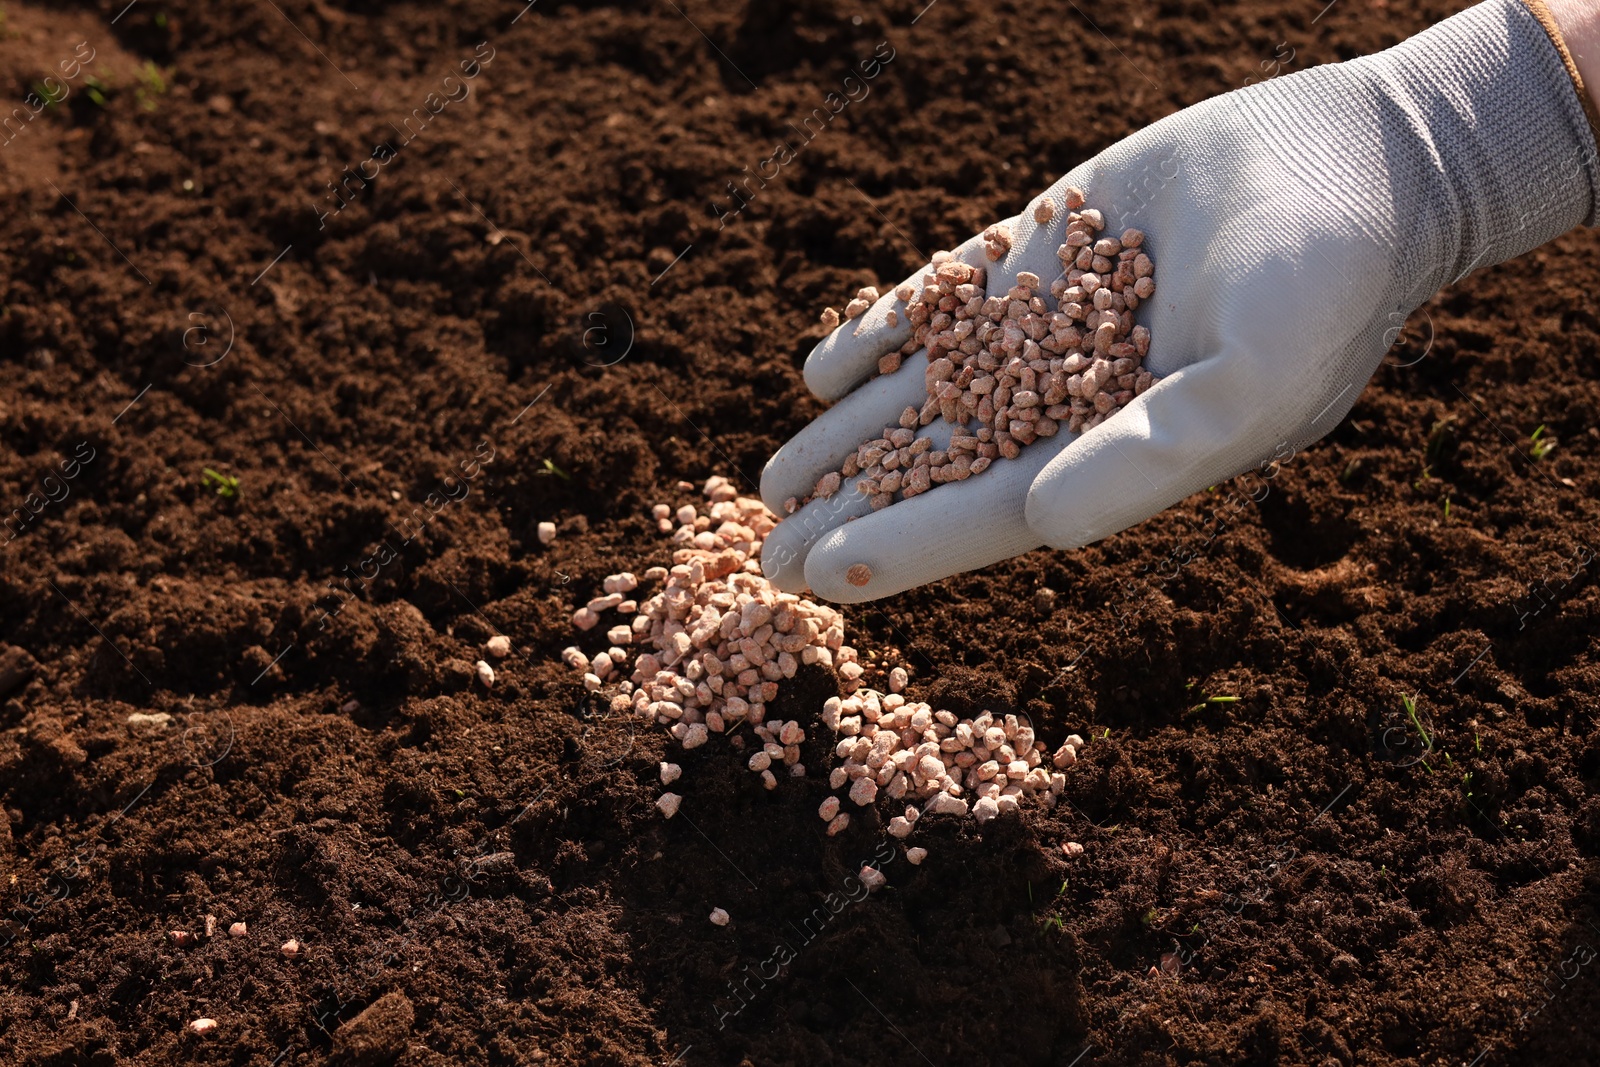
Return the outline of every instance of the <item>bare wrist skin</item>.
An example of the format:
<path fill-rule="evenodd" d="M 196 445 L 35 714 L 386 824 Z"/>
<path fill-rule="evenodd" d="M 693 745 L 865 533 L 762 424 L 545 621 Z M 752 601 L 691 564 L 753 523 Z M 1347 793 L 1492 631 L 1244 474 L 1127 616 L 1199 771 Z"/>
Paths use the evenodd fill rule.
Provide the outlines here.
<path fill-rule="evenodd" d="M 1585 106 L 1593 123 L 1596 115 L 1600 113 L 1600 3 L 1595 0 L 1541 0 L 1535 0 L 1527 5 L 1537 16 L 1542 5 L 1558 29 L 1572 66 L 1576 68 L 1586 97 Z"/>

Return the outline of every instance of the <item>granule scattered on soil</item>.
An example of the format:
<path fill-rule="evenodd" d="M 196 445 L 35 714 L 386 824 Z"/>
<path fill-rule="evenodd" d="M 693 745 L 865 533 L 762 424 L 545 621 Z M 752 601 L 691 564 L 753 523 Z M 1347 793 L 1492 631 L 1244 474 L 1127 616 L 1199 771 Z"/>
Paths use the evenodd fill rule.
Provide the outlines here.
<path fill-rule="evenodd" d="M 803 662 L 836 669 L 843 695 L 828 698 L 818 710 L 818 722 L 836 738 L 829 784 L 857 807 L 920 800 L 929 814 L 971 815 L 981 824 L 1035 796 L 1050 809 L 1066 785 L 1062 769 L 1074 762 L 1083 739 L 1074 734 L 1049 757 L 1047 747 L 1017 715 L 982 712 L 970 718 L 910 700 L 901 692 L 910 679 L 903 665 L 889 670 L 889 694 L 865 687 L 857 651 L 845 642 L 844 617 L 837 609 L 775 589 L 760 571 L 760 547 L 777 520 L 758 500 L 740 496 L 726 477 L 712 476 L 702 489 L 710 507 L 654 505 L 651 516 L 674 516 L 672 568 L 649 567 L 644 580 L 661 588 L 642 601 L 622 600 L 641 584 L 631 571 L 606 576 L 604 594 L 573 611 L 573 625 L 590 631 L 608 610 L 633 615 L 632 622 L 605 631 L 611 646 L 590 656 L 572 645 L 562 655 L 592 692 L 611 685 L 611 709 L 665 727 L 684 750 L 694 750 L 723 733 L 740 754 L 750 744 L 737 729 L 748 722 L 756 748 L 741 759 L 769 790 L 777 787 L 779 769 L 792 778 L 806 775 L 799 753 L 810 723 L 765 718 L 765 709 Z M 828 796 L 817 811 L 831 835 L 843 831 L 851 821 L 838 796 Z M 922 814 L 914 805 L 889 818 L 890 834 L 905 839 Z M 656 804 L 671 819 L 683 801 L 679 794 L 666 793 Z M 683 774 L 678 763 L 660 763 L 660 783 L 670 785 Z M 632 656 L 630 676 L 620 679 L 634 644 L 649 648 Z"/>

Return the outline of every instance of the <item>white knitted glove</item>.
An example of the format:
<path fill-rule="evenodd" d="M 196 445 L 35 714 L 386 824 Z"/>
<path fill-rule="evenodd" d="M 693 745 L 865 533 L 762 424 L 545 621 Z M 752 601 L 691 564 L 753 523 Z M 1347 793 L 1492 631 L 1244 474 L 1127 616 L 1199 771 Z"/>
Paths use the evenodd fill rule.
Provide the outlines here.
<path fill-rule="evenodd" d="M 849 480 L 834 497 L 816 500 L 782 522 L 764 543 L 763 569 L 780 587 L 840 602 L 868 601 L 1048 545 L 1072 549 L 1118 532 L 1201 490 L 1319 439 L 1345 417 L 1410 312 L 1443 286 L 1594 220 L 1599 182 L 1594 136 L 1559 50 L 1518 0 L 1488 0 L 1374 56 L 1284 76 L 1197 104 L 1142 130 L 1078 167 L 1047 193 L 1057 210 L 1050 224 L 1034 223 L 1035 202 L 1011 221 L 1012 251 L 990 264 L 977 237 L 956 251 L 959 259 L 988 267 L 988 293 L 1003 294 L 1022 270 L 1055 280 L 1064 229 L 1063 187 L 1076 185 L 1105 216 L 1108 235 L 1137 226 L 1155 263 L 1157 292 L 1134 314 L 1153 334 L 1145 366 L 1163 379 L 1098 428 L 1076 436 L 1062 430 L 983 472 L 873 512 Z M 818 397 L 840 402 L 785 444 L 763 471 L 761 496 L 780 515 L 786 498 L 808 496 L 819 477 L 925 400 L 925 352 L 908 358 L 898 372 L 867 381 L 880 357 L 905 343 L 911 333 L 903 303 L 892 292 L 819 343 L 804 365 L 805 382 Z M 920 431 L 945 448 L 952 428 L 941 420 Z"/>

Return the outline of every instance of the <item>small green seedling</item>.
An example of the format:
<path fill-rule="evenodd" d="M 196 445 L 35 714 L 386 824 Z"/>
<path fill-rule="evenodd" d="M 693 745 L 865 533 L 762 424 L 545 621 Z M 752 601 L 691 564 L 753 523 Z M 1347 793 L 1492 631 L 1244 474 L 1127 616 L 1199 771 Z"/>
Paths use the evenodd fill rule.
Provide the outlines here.
<path fill-rule="evenodd" d="M 164 94 L 169 90 L 165 75 L 153 61 L 147 60 L 136 74 L 137 85 L 135 95 L 142 108 L 147 111 L 154 111 L 157 106 L 156 98 Z"/>
<path fill-rule="evenodd" d="M 43 107 L 47 109 L 57 104 L 65 98 L 66 92 L 65 87 L 61 90 L 60 95 L 56 95 L 42 82 L 33 82 L 31 87 L 35 96 L 43 102 Z"/>
<path fill-rule="evenodd" d="M 1426 482 L 1433 478 L 1433 468 L 1440 459 L 1451 432 L 1452 416 L 1436 421 L 1425 444 L 1422 469 L 1419 477 L 1414 484 L 1414 488 L 1419 488 Z"/>
<path fill-rule="evenodd" d="M 571 476 L 560 468 L 551 460 L 547 458 L 542 461 L 543 465 L 543 469 L 534 472 L 536 476 L 556 476 L 566 481 L 571 481 Z"/>
<path fill-rule="evenodd" d="M 1431 736 L 1423 726 L 1418 715 L 1416 702 L 1411 696 L 1402 694 L 1402 700 L 1403 706 L 1408 716 L 1422 738 L 1424 750 L 1431 752 L 1433 747 Z M 1433 770 L 1426 760 L 1420 761 L 1425 768 L 1431 774 Z"/>
<path fill-rule="evenodd" d="M 1541 460 L 1547 457 L 1556 447 L 1557 441 L 1553 435 L 1548 435 L 1546 424 L 1540 424 L 1530 436 L 1530 453 L 1535 460 Z"/>
<path fill-rule="evenodd" d="M 84 77 L 85 93 L 92 102 L 97 106 L 105 108 L 108 102 L 107 95 L 111 87 L 107 82 L 93 75 L 88 75 Z"/>
<path fill-rule="evenodd" d="M 1239 702 L 1241 697 L 1234 695 L 1216 696 L 1206 697 L 1204 701 L 1189 708 L 1189 713 L 1191 714 L 1204 708 L 1210 705 L 1221 704 L 1229 704 Z"/>
<path fill-rule="evenodd" d="M 220 497 L 231 502 L 235 501 L 239 498 L 241 491 L 240 479 L 236 476 L 222 474 L 208 467 L 203 470 L 203 484 L 214 489 L 215 493 Z"/>

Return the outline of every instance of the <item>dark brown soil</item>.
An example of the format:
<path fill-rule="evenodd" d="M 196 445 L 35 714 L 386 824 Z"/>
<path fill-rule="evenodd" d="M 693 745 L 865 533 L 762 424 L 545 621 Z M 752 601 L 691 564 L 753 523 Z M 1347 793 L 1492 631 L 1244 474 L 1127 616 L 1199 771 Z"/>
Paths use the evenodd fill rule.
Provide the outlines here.
<path fill-rule="evenodd" d="M 1461 284 L 1419 312 L 1396 358 L 1333 437 L 1283 465 L 1261 504 L 1229 508 L 1224 486 L 1080 554 L 1040 553 L 849 614 L 854 643 L 913 669 L 917 694 L 952 707 L 1026 711 L 1047 738 L 1095 735 L 1053 816 L 924 823 L 925 866 L 888 861 L 889 888 L 864 900 L 849 877 L 886 839 L 869 817 L 829 839 L 814 812 L 826 785 L 817 775 L 769 794 L 716 743 L 684 756 L 684 813 L 668 823 L 652 808 L 664 739 L 598 715 L 556 653 L 572 639 L 565 616 L 612 571 L 662 562 L 666 550 L 642 512 L 713 472 L 747 479 L 816 410 L 797 374 L 821 308 L 864 282 L 892 283 L 1123 134 L 1248 78 L 1355 56 L 1403 39 L 1453 7 L 1262 0 L 1119 5 L 740 3 L 386 5 L 316 0 L 48 4 L 5 2 L 0 87 L 15 102 L 90 43 L 66 99 L 8 127 L 0 151 L 0 441 L 0 798 L 0 1062 L 19 1065 L 212 1064 L 1590 1064 L 1600 1003 L 1600 760 L 1596 492 L 1600 487 L 1600 239 L 1585 231 Z M 726 191 L 881 47 L 894 54 L 869 87 L 736 215 Z M 490 693 L 471 684 L 472 664 L 494 631 L 517 643 Z M 794 715 L 812 715 L 834 682 L 813 670 L 782 697 Z M 1072 129 L 1051 118 L 1075 95 L 1105 105 Z M 232 501 L 201 482 L 206 467 L 240 480 Z M 1536 460 L 1527 439 L 1543 423 L 1558 445 Z"/>

